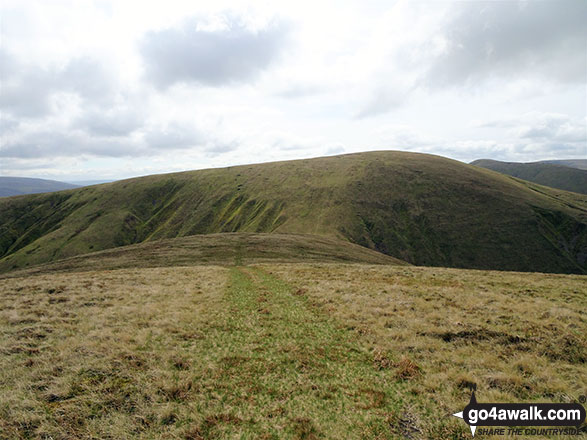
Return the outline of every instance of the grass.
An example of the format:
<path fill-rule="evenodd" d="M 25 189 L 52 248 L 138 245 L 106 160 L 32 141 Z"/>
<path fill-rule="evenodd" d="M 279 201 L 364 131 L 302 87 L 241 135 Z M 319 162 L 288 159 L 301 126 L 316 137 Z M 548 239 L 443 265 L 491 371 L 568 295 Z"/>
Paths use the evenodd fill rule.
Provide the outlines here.
<path fill-rule="evenodd" d="M 535 401 L 568 402 L 586 394 L 586 307 L 583 276 L 507 273 L 416 267 L 329 263 L 269 264 L 227 267 L 211 266 L 147 268 L 35 274 L 0 280 L 0 438 L 133 438 L 156 439 L 248 438 L 306 438 L 457 439 L 471 438 L 466 424 L 449 415 L 464 408 L 475 385 L 479 401 L 508 402 Z"/>
<path fill-rule="evenodd" d="M 494 172 L 440 157 L 421 154 L 386 151 L 150 176 L 56 193 L 5 198 L 0 198 L 0 271 L 5 272 L 126 245 L 200 234 L 235 232 L 312 234 L 341 239 L 373 249 L 413 264 L 422 265 L 547 272 L 586 273 L 585 249 L 587 245 L 587 200 L 585 196 L 526 183 Z"/>

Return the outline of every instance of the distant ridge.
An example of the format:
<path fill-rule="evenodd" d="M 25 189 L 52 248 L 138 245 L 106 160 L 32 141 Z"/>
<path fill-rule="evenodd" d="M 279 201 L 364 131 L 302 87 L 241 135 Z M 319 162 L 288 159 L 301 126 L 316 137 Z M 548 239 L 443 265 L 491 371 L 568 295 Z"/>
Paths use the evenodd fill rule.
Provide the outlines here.
<path fill-rule="evenodd" d="M 575 168 L 583 170 L 587 170 L 587 159 L 572 159 L 570 160 L 550 160 L 539 162 L 537 163 L 548 163 L 561 165 L 573 168 Z"/>
<path fill-rule="evenodd" d="M 477 166 L 499 172 L 514 177 L 559 189 L 576 192 L 583 194 L 587 194 L 587 160 L 572 160 L 550 161 L 525 163 L 507 162 L 502 162 L 493 160 L 484 159 L 471 162 L 471 164 Z"/>
<path fill-rule="evenodd" d="M 76 188 L 79 186 L 72 184 L 58 181 L 42 179 L 21 177 L 14 177 L 0 176 L 0 197 L 51 192 L 52 192 Z"/>
<path fill-rule="evenodd" d="M 193 235 L 229 232 L 242 232 L 321 235 L 348 241 L 416 265 L 545 272 L 587 273 L 587 196 L 553 189 L 438 156 L 392 151 L 380 151 L 309 159 L 230 167 L 142 177 L 62 192 L 0 199 L 0 271 L 7 271 L 125 245 Z"/>

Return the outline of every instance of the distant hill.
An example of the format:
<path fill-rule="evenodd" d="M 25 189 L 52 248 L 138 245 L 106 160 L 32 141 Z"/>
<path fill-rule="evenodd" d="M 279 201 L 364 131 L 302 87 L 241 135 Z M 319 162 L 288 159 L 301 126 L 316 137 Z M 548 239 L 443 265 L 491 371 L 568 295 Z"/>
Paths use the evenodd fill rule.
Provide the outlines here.
<path fill-rule="evenodd" d="M 19 177 L 12 177 L 0 176 L 0 197 L 29 194 L 52 192 L 76 188 L 79 186 L 59 181 L 31 178 Z"/>
<path fill-rule="evenodd" d="M 552 189 L 438 156 L 390 151 L 382 151 L 311 159 L 239 166 L 142 177 L 62 192 L 0 199 L 0 271 L 22 268 L 115 247 L 170 238 L 225 232 L 243 232 L 322 235 L 347 241 L 417 265 L 546 272 L 587 273 L 587 196 Z"/>
<path fill-rule="evenodd" d="M 495 171 L 525 180 L 545 185 L 550 187 L 583 194 L 587 194 L 587 169 L 580 169 L 587 161 L 575 160 L 577 161 L 552 161 L 525 163 L 507 162 L 503 162 L 485 159 L 473 161 L 470 164 Z"/>
<path fill-rule="evenodd" d="M 573 160 L 551 160 L 539 162 L 540 163 L 549 163 L 561 165 L 573 168 L 575 168 L 583 170 L 587 170 L 587 159 L 575 159 Z"/>

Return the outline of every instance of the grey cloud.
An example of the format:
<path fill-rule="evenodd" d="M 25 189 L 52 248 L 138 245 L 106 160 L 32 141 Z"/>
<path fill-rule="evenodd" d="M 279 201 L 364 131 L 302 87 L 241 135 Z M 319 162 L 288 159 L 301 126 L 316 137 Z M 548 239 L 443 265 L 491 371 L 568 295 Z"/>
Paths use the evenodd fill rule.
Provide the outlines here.
<path fill-rule="evenodd" d="M 0 150 L 0 157 L 7 158 L 28 158 L 75 157 L 83 155 L 89 155 L 99 157 L 144 157 L 160 154 L 166 150 L 179 150 L 200 147 L 205 151 L 205 144 L 209 142 L 208 137 L 194 128 L 172 124 L 165 129 L 148 128 L 141 137 L 119 136 L 93 136 L 82 130 L 50 130 L 46 128 L 41 130 L 33 130 L 9 140 L 3 144 Z"/>
<path fill-rule="evenodd" d="M 144 141 L 149 148 L 158 151 L 165 149 L 181 149 L 204 145 L 208 140 L 207 136 L 195 128 L 195 127 L 173 123 L 162 129 L 153 128 L 147 131 L 144 137 Z"/>
<path fill-rule="evenodd" d="M 5 143 L 0 151 L 0 157 L 7 158 L 35 159 L 42 158 L 67 157 L 76 157 L 82 155 L 90 155 L 104 157 L 124 157 L 142 154 L 140 146 L 134 145 L 121 139 L 105 139 L 91 138 L 80 132 L 72 132 L 64 133 L 57 131 L 41 130 L 30 132 L 18 138 Z"/>
<path fill-rule="evenodd" d="M 94 136 L 126 136 L 140 128 L 143 124 L 143 117 L 139 110 L 121 109 L 114 108 L 109 110 L 90 110 L 86 112 L 75 122 L 75 126 Z"/>
<path fill-rule="evenodd" d="M 107 102 L 111 97 L 115 89 L 115 85 L 109 74 L 101 63 L 89 57 L 79 57 L 71 60 L 62 71 L 57 72 L 57 80 L 56 89 L 73 92 L 86 99 L 90 100 L 94 103 L 99 102 Z"/>
<path fill-rule="evenodd" d="M 317 95 L 325 92 L 326 88 L 324 86 L 320 86 L 311 84 L 296 83 L 298 84 L 293 84 L 276 93 L 276 97 L 277 96 L 288 99 L 294 99 Z"/>
<path fill-rule="evenodd" d="M 536 141 L 545 142 L 554 144 L 559 143 L 575 143 L 582 144 L 587 150 L 587 126 L 585 120 L 573 118 L 566 114 L 533 112 L 516 117 L 507 118 L 485 122 L 479 125 L 481 127 L 494 128 L 505 128 L 509 129 L 510 134 L 519 139 L 531 142 Z"/>
<path fill-rule="evenodd" d="M 282 22 L 277 22 L 259 31 L 249 30 L 235 17 L 226 17 L 226 28 L 219 30 L 199 30 L 195 20 L 187 22 L 181 27 L 146 33 L 140 44 L 140 51 L 145 64 L 147 78 L 160 88 L 165 88 L 177 83 L 196 83 L 212 86 L 218 86 L 230 83 L 251 81 L 275 60 L 282 50 L 289 32 L 289 26 Z"/>
<path fill-rule="evenodd" d="M 446 26 L 447 47 L 445 53 L 437 57 L 424 79 L 431 86 L 473 84 L 477 81 L 494 77 L 514 78 L 518 75 L 539 75 L 562 83 L 584 83 L 587 64 L 585 44 L 587 37 L 587 2 L 583 0 L 555 0 L 536 1 L 457 2 L 456 12 Z"/>
<path fill-rule="evenodd" d="M 0 50 L 0 71 L 2 86 L 0 92 L 0 109 L 15 116 L 34 118 L 45 116 L 51 112 L 51 98 L 56 94 L 62 92 L 75 94 L 94 103 L 104 102 L 112 97 L 113 83 L 108 74 L 98 61 L 86 57 L 74 58 L 65 67 L 45 67 L 23 63 L 18 59 L 4 50 Z"/>
<path fill-rule="evenodd" d="M 407 88 L 405 90 L 393 89 L 383 86 L 373 92 L 370 98 L 354 117 L 359 119 L 386 113 L 393 109 L 402 106 L 411 89 Z"/>
<path fill-rule="evenodd" d="M 19 127 L 20 123 L 19 121 L 12 118 L 6 115 L 0 114 L 0 139 L 1 141 L 1 136 L 9 132 L 11 132 L 15 129 Z"/>
<path fill-rule="evenodd" d="M 214 140 L 209 143 L 205 150 L 208 156 L 214 156 L 225 153 L 229 152 L 234 151 L 240 146 L 239 140 L 234 140 L 226 142 L 227 141 Z"/>
<path fill-rule="evenodd" d="M 212 134 L 203 131 L 192 125 L 181 123 L 170 123 L 164 128 L 151 128 L 145 133 L 144 140 L 145 146 L 154 152 L 160 153 L 163 150 L 178 150 L 196 148 L 212 157 L 221 154 L 232 151 L 238 148 L 240 144 L 238 140 L 234 139 L 229 141 L 215 138 Z"/>

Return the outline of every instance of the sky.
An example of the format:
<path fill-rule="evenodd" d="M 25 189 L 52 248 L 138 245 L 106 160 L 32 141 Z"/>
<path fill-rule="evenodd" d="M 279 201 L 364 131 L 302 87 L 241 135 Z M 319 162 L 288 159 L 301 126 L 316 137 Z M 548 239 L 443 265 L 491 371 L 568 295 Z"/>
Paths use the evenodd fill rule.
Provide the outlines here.
<path fill-rule="evenodd" d="M 521 162 L 587 157 L 587 0 L 425 1 L 326 1 L 254 1 L 2 0 L 0 10 L 0 175 L 34 177 L 61 180 L 117 179 L 159 173 L 377 150 L 398 150 L 436 154 L 466 162 L 482 158 Z"/>

